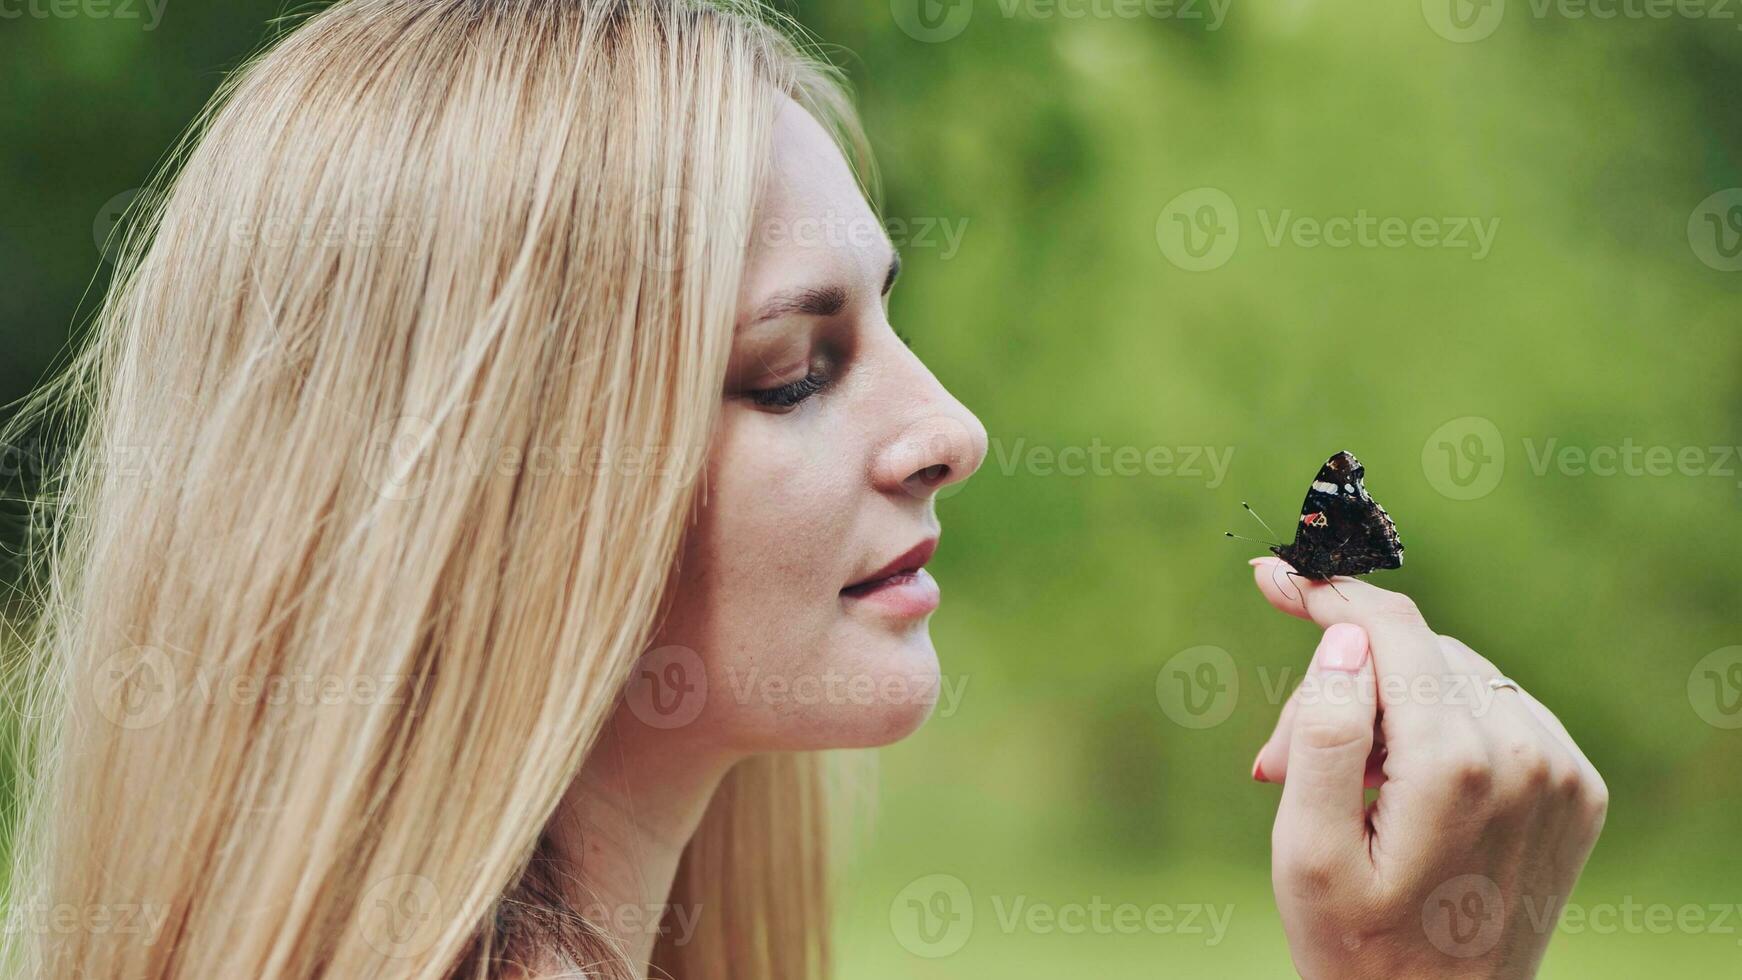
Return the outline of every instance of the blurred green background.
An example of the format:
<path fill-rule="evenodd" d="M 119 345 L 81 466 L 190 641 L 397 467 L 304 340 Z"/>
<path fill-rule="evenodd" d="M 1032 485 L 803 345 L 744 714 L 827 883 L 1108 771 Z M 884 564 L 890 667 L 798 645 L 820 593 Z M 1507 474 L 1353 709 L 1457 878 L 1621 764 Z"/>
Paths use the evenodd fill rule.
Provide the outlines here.
<path fill-rule="evenodd" d="M 993 447 L 979 476 L 941 504 L 946 542 L 934 564 L 948 597 L 933 626 L 954 699 L 914 738 L 884 751 L 877 823 L 855 867 L 841 924 L 845 977 L 1281 977 L 1291 972 L 1268 888 L 1268 837 L 1277 791 L 1248 780 L 1251 760 L 1314 645 L 1313 628 L 1270 611 L 1224 528 L 1258 534 L 1239 501 L 1286 529 L 1317 466 L 1335 449 L 1355 450 L 1408 545 L 1409 566 L 1375 581 L 1413 594 L 1434 626 L 1480 649 L 1560 714 L 1611 785 L 1610 821 L 1545 963 L 1549 978 L 1742 975 L 1742 629 L 1735 558 L 1742 547 L 1742 153 L 1742 26 L 1733 7 L 1442 0 L 1384 5 L 1106 0 L 900 0 L 792 7 L 850 73 L 883 168 L 886 216 L 907 264 L 893 316 L 934 370 L 989 426 Z M 26 4 L 0 7 L 0 402 L 36 385 L 100 295 L 108 270 L 98 246 L 127 195 L 284 6 L 266 2 Z M 920 926 L 914 904 L 955 915 L 950 929 Z M 28 481 L 29 454 L 11 452 L 9 489 Z"/>

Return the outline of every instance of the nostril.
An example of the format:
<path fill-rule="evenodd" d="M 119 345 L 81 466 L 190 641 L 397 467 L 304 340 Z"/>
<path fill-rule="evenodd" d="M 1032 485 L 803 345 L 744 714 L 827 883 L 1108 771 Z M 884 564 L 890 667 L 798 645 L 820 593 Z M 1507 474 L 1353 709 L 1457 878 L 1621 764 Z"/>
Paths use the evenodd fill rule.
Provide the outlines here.
<path fill-rule="evenodd" d="M 935 486 L 943 482 L 951 471 L 947 464 L 936 464 L 920 470 L 916 475 L 921 482 L 929 486 Z"/>

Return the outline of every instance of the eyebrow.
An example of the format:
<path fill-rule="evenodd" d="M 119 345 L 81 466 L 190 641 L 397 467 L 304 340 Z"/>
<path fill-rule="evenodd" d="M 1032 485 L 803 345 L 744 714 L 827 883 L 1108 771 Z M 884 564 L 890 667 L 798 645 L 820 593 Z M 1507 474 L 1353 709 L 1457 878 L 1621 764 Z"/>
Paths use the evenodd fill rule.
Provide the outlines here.
<path fill-rule="evenodd" d="M 785 291 L 776 294 L 767 301 L 748 322 L 752 324 L 791 315 L 804 315 L 822 317 L 834 316 L 846 307 L 848 298 L 846 289 L 838 284 Z M 902 260 L 896 252 L 892 257 L 880 294 L 887 295 L 899 275 Z"/>

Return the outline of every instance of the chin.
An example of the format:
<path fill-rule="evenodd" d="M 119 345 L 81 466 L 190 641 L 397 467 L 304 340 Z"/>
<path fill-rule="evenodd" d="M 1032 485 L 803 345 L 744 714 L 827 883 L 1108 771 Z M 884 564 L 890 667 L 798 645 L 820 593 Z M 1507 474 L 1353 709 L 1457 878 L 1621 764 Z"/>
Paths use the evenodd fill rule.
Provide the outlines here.
<path fill-rule="evenodd" d="M 940 695 L 941 668 L 926 625 L 922 622 L 901 636 L 884 635 L 868 646 L 863 656 L 853 658 L 861 667 L 843 671 L 851 679 L 844 698 L 830 705 L 834 748 L 871 748 L 895 743 L 919 729 L 933 714 Z"/>

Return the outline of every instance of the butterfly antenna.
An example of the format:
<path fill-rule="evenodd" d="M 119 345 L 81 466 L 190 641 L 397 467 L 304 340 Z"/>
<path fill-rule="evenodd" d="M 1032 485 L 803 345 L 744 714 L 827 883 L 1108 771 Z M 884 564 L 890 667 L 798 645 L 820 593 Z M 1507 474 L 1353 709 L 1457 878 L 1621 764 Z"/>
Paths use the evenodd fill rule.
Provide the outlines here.
<path fill-rule="evenodd" d="M 1337 589 L 1333 581 L 1328 579 L 1324 581 L 1335 593 L 1346 602 L 1349 601 L 1346 596 Z"/>
<path fill-rule="evenodd" d="M 1256 519 L 1269 535 L 1273 538 L 1278 537 L 1275 533 L 1268 525 L 1249 505 L 1246 501 L 1242 501 L 1242 507 Z"/>
<path fill-rule="evenodd" d="M 1260 539 L 1239 535 L 1231 531 L 1225 531 L 1225 536 L 1229 538 L 1257 543 L 1272 547 L 1275 546 L 1273 542 L 1264 541 Z"/>

